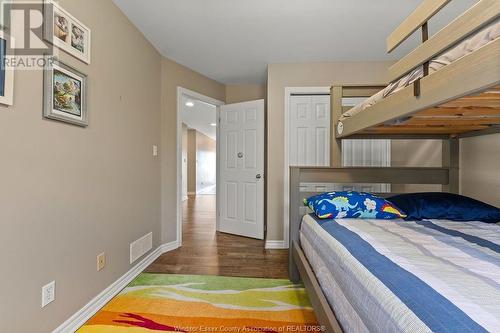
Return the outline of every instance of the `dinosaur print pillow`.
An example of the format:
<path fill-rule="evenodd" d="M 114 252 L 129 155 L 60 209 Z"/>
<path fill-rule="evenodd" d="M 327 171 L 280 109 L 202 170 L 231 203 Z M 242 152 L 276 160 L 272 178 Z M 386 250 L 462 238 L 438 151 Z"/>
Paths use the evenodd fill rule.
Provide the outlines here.
<path fill-rule="evenodd" d="M 314 196 L 304 200 L 304 204 L 310 207 L 313 212 L 321 219 L 340 219 L 347 218 L 370 219 L 392 219 L 405 218 L 406 214 L 387 200 L 368 193 L 364 193 L 349 191 L 347 192 L 329 192 Z"/>

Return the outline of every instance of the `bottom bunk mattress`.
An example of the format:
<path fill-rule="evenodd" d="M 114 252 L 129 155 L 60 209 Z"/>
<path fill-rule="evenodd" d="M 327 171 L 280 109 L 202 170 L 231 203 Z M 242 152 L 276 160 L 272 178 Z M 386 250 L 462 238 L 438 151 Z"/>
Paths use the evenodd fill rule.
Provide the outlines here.
<path fill-rule="evenodd" d="M 301 246 L 330 304 L 345 332 L 500 332 L 500 225 L 480 222 L 458 222 L 443 220 L 420 221 L 348 219 L 338 220 L 318 220 L 315 215 L 306 215 L 303 219 L 300 234 Z"/>

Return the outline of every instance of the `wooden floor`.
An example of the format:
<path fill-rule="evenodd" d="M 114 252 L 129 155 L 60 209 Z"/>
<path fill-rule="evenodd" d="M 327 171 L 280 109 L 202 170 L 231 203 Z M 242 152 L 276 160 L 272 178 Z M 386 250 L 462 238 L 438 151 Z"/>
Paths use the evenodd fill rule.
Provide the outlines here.
<path fill-rule="evenodd" d="M 146 269 L 146 272 L 155 273 L 195 274 L 206 275 L 235 276 L 277 278 L 288 278 L 288 250 L 265 250 L 263 241 L 215 232 L 215 195 L 200 195 L 196 197 L 191 197 L 183 203 L 183 239 L 181 248 L 162 255 Z"/>

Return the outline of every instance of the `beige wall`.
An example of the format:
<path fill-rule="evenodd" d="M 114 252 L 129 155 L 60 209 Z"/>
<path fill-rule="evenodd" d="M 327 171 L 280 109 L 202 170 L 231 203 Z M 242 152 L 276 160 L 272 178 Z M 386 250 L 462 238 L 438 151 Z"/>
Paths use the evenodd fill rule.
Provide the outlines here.
<path fill-rule="evenodd" d="M 442 167 L 442 140 L 392 140 L 391 147 L 391 165 L 395 167 Z M 393 185 L 391 189 L 394 193 L 425 192 L 439 192 L 443 189 L 441 185 Z"/>
<path fill-rule="evenodd" d="M 193 129 L 189 129 L 188 132 L 188 179 L 187 177 L 188 183 L 188 194 L 196 194 L 196 179 L 197 173 L 196 169 L 197 159 L 196 155 L 197 147 L 196 148 L 197 142 L 197 131 Z"/>
<path fill-rule="evenodd" d="M 226 85 L 226 103 L 230 104 L 262 99 L 265 99 L 267 94 L 267 85 Z"/>
<path fill-rule="evenodd" d="M 162 74 L 161 95 L 162 99 L 161 130 L 162 135 L 161 142 L 161 155 L 167 158 L 162 158 L 161 169 L 162 210 L 162 239 L 163 243 L 174 241 L 176 237 L 176 204 L 177 190 L 175 184 L 177 177 L 176 169 L 177 169 L 176 144 L 177 138 L 176 130 L 177 118 L 176 112 L 177 104 L 177 87 L 182 87 L 225 102 L 225 86 L 171 60 L 164 58 L 162 61 Z"/>
<path fill-rule="evenodd" d="M 500 134 L 482 136 L 464 139 L 460 140 L 461 157 L 460 162 L 460 181 L 461 193 L 474 198 L 496 206 L 500 208 Z"/>
<path fill-rule="evenodd" d="M 86 129 L 59 122 L 42 119 L 43 75 L 41 71 L 15 71 L 15 106 L 7 108 L 0 106 L 0 219 L 2 227 L 0 234 L 2 272 L 0 279 L 2 300 L 0 304 L 0 327 L 2 332 L 49 332 L 68 318 L 132 267 L 129 263 L 129 243 L 150 232 L 154 232 L 154 246 L 159 245 L 160 227 L 160 160 L 152 156 L 152 144 L 160 144 L 160 84 L 161 57 L 155 50 L 110 0 L 60 0 L 61 5 L 92 29 L 92 65 L 87 65 L 60 51 L 60 59 L 88 75 L 88 107 L 91 123 Z M 41 309 L 41 287 L 52 280 L 56 280 L 56 301 L 45 308 Z M 104 250 L 107 256 L 107 263 L 104 271 L 96 272 L 96 256 Z"/>
<path fill-rule="evenodd" d="M 212 185 L 215 185 L 216 167 L 216 162 L 207 159 L 206 153 L 212 153 L 214 157 L 216 153 L 216 140 L 209 137 L 198 131 L 196 133 L 196 191 L 198 192 L 203 189 Z"/>
<path fill-rule="evenodd" d="M 384 84 L 387 79 L 387 70 L 392 62 L 334 62 L 328 63 L 284 64 L 270 64 L 268 68 L 267 119 L 268 148 L 267 159 L 267 239 L 272 240 L 283 240 L 283 216 L 284 182 L 283 178 L 284 158 L 284 105 L 285 87 L 322 86 L 330 86 L 334 84 Z"/>

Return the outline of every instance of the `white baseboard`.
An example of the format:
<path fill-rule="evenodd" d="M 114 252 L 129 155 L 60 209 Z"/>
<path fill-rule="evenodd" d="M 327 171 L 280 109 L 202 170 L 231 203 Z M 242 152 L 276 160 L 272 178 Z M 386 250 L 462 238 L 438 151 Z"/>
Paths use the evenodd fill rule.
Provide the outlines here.
<path fill-rule="evenodd" d="M 52 333 L 67 333 L 74 332 L 78 329 L 124 288 L 148 266 L 162 254 L 173 250 L 179 247 L 178 241 L 163 244 L 158 247 L 131 269 L 103 291 L 94 298 L 81 309 L 53 331 Z"/>
<path fill-rule="evenodd" d="M 284 240 L 276 241 L 278 240 L 266 240 L 265 245 L 265 249 L 287 249 L 286 245 Z"/>
<path fill-rule="evenodd" d="M 180 245 L 178 241 L 174 241 L 172 242 L 166 243 L 159 246 L 159 247 L 161 250 L 161 251 L 160 255 L 171 251 L 176 249 L 180 247 Z"/>

